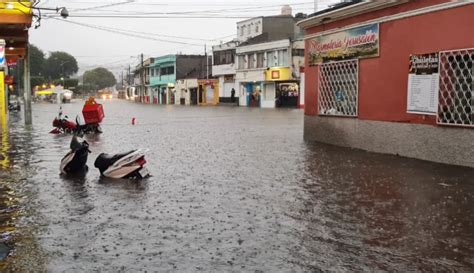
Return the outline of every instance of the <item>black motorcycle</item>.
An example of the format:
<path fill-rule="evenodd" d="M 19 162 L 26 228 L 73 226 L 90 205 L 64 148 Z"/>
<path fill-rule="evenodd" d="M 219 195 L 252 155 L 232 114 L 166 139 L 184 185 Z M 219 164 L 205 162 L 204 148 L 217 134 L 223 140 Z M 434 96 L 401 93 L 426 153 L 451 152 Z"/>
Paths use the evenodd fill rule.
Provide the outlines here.
<path fill-rule="evenodd" d="M 60 166 L 60 170 L 62 174 L 74 174 L 84 172 L 88 170 L 87 162 L 88 156 L 90 152 L 89 148 L 89 144 L 79 136 L 81 134 L 75 134 L 71 141 L 70 147 L 71 151 L 62 158 Z"/>

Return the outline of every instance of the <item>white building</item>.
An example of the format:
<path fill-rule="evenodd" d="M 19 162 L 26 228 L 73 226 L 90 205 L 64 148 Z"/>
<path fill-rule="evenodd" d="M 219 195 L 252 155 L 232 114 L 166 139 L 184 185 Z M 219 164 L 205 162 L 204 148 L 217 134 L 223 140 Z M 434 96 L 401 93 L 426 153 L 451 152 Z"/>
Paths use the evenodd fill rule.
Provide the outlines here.
<path fill-rule="evenodd" d="M 219 45 L 213 46 L 213 57 L 212 76 L 217 78 L 219 83 L 219 102 L 230 102 L 231 94 L 232 90 L 235 90 L 235 96 L 238 97 L 237 91 L 237 87 L 235 83 L 235 77 L 236 71 L 235 62 L 236 46 L 240 43 L 237 41 L 232 41 Z"/>

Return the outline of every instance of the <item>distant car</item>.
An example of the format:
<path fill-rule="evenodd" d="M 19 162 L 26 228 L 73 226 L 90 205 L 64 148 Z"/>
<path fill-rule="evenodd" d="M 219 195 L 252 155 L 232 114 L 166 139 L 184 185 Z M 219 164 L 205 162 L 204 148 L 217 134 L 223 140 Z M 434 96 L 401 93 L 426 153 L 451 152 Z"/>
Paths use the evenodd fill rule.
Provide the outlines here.
<path fill-rule="evenodd" d="M 100 91 L 97 93 L 97 97 L 103 99 L 103 100 L 112 99 L 113 97 L 112 92 L 106 91 Z"/>

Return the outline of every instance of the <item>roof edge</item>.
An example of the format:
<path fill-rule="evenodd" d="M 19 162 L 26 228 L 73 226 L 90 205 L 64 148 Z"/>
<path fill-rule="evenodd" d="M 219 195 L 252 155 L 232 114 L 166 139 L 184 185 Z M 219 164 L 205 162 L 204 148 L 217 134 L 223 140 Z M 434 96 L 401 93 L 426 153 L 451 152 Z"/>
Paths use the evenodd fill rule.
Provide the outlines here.
<path fill-rule="evenodd" d="M 384 9 L 389 7 L 406 3 L 411 0 L 389 0 L 375 1 L 365 0 L 365 1 L 351 5 L 345 6 L 341 8 L 333 10 L 328 10 L 328 12 L 324 12 L 317 14 L 314 16 L 298 22 L 296 25 L 304 29 L 321 25 L 337 21 L 358 15 L 378 10 Z"/>

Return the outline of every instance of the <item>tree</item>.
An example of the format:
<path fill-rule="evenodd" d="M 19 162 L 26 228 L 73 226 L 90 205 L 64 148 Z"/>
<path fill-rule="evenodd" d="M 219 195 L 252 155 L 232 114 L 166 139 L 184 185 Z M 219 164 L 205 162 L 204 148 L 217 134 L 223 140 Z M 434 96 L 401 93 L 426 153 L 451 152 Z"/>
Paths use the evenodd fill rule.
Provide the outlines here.
<path fill-rule="evenodd" d="M 104 68 L 99 67 L 85 72 L 83 78 L 83 83 L 86 85 L 93 85 L 97 86 L 98 89 L 102 89 L 107 87 L 111 87 L 115 85 L 116 84 L 116 80 L 113 74 L 108 70 Z"/>
<path fill-rule="evenodd" d="M 33 76 L 42 76 L 44 75 L 43 68 L 44 70 L 45 59 L 45 55 L 43 51 L 34 45 L 30 44 L 29 46 L 30 62 L 30 75 Z"/>
<path fill-rule="evenodd" d="M 52 52 L 46 61 L 45 64 L 44 70 L 47 76 L 52 80 L 61 78 L 62 77 L 68 77 L 78 72 L 78 65 L 76 59 L 71 55 L 65 52 Z"/>

